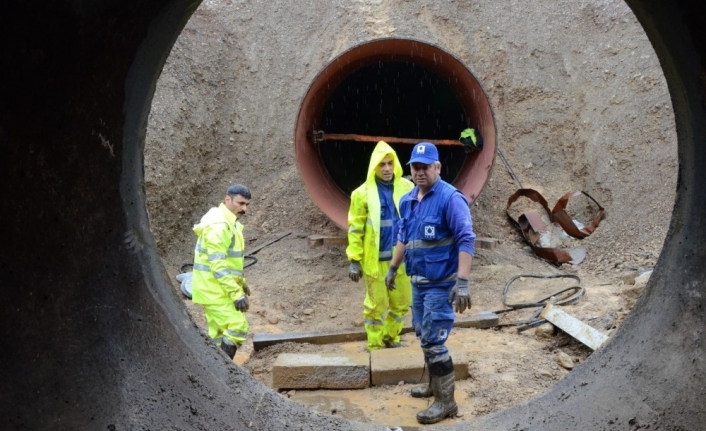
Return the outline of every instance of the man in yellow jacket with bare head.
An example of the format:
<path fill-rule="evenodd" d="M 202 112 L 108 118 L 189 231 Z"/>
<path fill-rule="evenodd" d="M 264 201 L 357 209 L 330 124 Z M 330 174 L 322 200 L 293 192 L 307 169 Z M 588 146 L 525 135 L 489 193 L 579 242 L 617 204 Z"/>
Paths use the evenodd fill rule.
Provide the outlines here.
<path fill-rule="evenodd" d="M 352 192 L 348 218 L 348 239 L 347 256 L 350 261 L 349 277 L 356 282 L 363 278 L 366 290 L 363 315 L 369 350 L 400 346 L 400 333 L 404 325 L 404 320 L 411 304 L 411 283 L 403 268 L 399 268 L 394 290 L 388 290 L 385 284 L 385 279 L 393 253 L 393 247 L 397 242 L 395 225 L 399 219 L 399 199 L 414 187 L 413 183 L 402 177 L 402 168 L 394 149 L 382 140 L 376 146 L 372 154 L 365 183 Z"/>
<path fill-rule="evenodd" d="M 246 339 L 249 325 L 244 314 L 249 308 L 249 290 L 244 275 L 244 251 L 243 226 L 238 219 L 247 212 L 251 197 L 249 189 L 241 184 L 233 184 L 227 190 L 223 202 L 217 207 L 211 208 L 193 228 L 198 238 L 195 248 L 192 284 L 192 302 L 203 305 L 210 338 L 232 359 L 237 349 Z"/>

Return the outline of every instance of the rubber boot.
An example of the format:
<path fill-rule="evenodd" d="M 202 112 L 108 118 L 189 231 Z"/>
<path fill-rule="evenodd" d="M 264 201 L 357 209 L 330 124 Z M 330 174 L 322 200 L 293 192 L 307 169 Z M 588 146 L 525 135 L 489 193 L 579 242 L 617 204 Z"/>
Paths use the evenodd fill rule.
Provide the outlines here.
<path fill-rule="evenodd" d="M 428 385 L 419 387 L 412 388 L 411 393 L 412 398 L 428 398 L 433 395 L 432 386 L 432 381 L 433 377 L 430 373 L 429 377 L 429 381 Z M 428 362 L 425 356 L 425 366 L 428 371 Z"/>
<path fill-rule="evenodd" d="M 237 346 L 233 345 L 229 345 L 224 342 L 222 342 L 220 348 L 230 357 L 231 361 L 234 357 L 237 350 Z"/>
<path fill-rule="evenodd" d="M 385 348 L 397 348 L 402 347 L 402 344 L 400 342 L 396 342 L 388 339 L 384 339 L 383 342 Z"/>
<path fill-rule="evenodd" d="M 435 376 L 432 380 L 432 389 L 435 399 L 432 405 L 427 409 L 422 411 L 417 414 L 417 421 L 422 424 L 431 424 L 439 422 L 447 417 L 456 415 L 458 409 L 454 398 L 455 382 L 455 372 L 442 376 Z"/>
<path fill-rule="evenodd" d="M 416 387 L 412 388 L 411 392 L 411 396 L 415 398 L 428 398 L 433 395 L 432 384 L 433 376 L 429 376 L 429 384 L 426 386 Z"/>

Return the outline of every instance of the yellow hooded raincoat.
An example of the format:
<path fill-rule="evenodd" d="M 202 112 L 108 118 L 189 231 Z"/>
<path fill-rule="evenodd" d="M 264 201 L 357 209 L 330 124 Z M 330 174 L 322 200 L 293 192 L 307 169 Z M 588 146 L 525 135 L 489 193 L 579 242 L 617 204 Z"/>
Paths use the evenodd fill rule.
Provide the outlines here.
<path fill-rule="evenodd" d="M 412 182 L 402 177 L 403 169 L 393 148 L 381 140 L 376 146 L 371 157 L 365 183 L 352 192 L 348 218 L 348 245 L 346 252 L 349 260 L 361 262 L 363 277 L 366 287 L 366 297 L 364 303 L 364 320 L 368 338 L 368 346 L 370 350 L 381 348 L 384 343 L 399 343 L 399 334 L 404 324 L 404 317 L 408 311 L 411 303 L 411 285 L 403 267 L 398 270 L 398 275 L 396 281 L 397 289 L 389 292 L 383 283 L 390 261 L 379 261 L 381 206 L 377 186 L 375 170 L 379 163 L 388 155 L 392 156 L 394 165 L 393 192 L 393 200 L 399 216 L 399 202 L 402 196 L 411 190 L 414 186 Z M 381 316 L 390 308 L 384 322 Z"/>
<path fill-rule="evenodd" d="M 235 216 L 222 202 L 218 208 L 212 208 L 193 229 L 198 237 L 195 252 L 192 285 L 192 302 L 204 305 L 204 312 L 208 325 L 209 335 L 218 345 L 222 341 L 230 344 L 241 345 L 245 340 L 248 329 L 248 323 L 243 313 L 235 309 L 234 302 L 245 294 L 243 287 L 245 283 L 244 272 L 244 239 L 242 233 L 243 225 L 237 221 Z"/>

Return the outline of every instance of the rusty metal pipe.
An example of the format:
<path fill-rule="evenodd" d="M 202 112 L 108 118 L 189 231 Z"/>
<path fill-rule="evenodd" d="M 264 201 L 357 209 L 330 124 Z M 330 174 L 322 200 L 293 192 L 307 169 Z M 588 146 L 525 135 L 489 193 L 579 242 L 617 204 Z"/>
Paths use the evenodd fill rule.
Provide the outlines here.
<path fill-rule="evenodd" d="M 403 138 L 388 136 L 373 136 L 353 134 L 341 134 L 319 133 L 317 132 L 313 134 L 312 138 L 314 142 L 320 142 L 330 140 L 336 140 L 362 142 L 369 142 L 376 143 L 382 140 L 389 144 L 393 143 L 408 144 L 414 145 L 421 141 L 430 142 L 437 146 L 459 146 L 463 145 L 457 140 L 445 139 L 433 139 L 425 138 L 421 139 Z"/>
<path fill-rule="evenodd" d="M 325 105 L 335 90 L 348 76 L 369 65 L 389 61 L 407 62 L 426 69 L 444 79 L 456 94 L 468 119 L 468 127 L 476 127 L 484 138 L 484 150 L 469 155 L 463 163 L 453 183 L 472 203 L 477 198 L 488 180 L 493 163 L 496 144 L 495 125 L 490 104 L 480 84 L 464 64 L 450 54 L 432 45 L 415 40 L 390 38 L 378 40 L 355 47 L 345 52 L 335 59 L 315 78 L 302 102 L 298 115 L 295 134 L 295 148 L 297 163 L 304 182 L 313 200 L 332 221 L 346 229 L 349 197 L 331 178 L 314 141 L 314 133 L 322 128 L 320 122 Z"/>

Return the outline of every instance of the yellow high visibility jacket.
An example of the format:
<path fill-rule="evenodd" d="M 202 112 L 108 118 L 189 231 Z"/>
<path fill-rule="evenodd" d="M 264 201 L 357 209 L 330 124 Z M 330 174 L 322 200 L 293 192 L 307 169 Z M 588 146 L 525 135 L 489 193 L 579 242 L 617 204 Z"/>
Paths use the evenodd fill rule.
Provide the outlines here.
<path fill-rule="evenodd" d="M 222 304 L 231 303 L 244 295 L 243 287 L 245 283 L 244 272 L 244 239 L 242 234 L 243 226 L 222 202 L 218 208 L 211 208 L 193 228 L 198 238 L 194 253 L 194 264 L 192 280 L 192 299 L 194 303 L 205 304 Z"/>
<path fill-rule="evenodd" d="M 352 192 L 348 216 L 348 245 L 346 251 L 349 260 L 360 261 L 363 272 L 371 277 L 378 277 L 378 269 L 380 238 L 380 224 L 381 206 L 375 176 L 375 168 L 387 155 L 391 155 L 394 163 L 393 196 L 395 207 L 399 216 L 399 202 L 402 196 L 411 190 L 415 185 L 407 179 L 402 178 L 403 170 L 398 158 L 393 148 L 383 141 L 379 141 L 374 150 L 370 160 L 366 182 Z"/>

